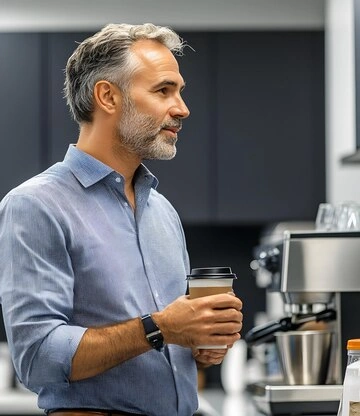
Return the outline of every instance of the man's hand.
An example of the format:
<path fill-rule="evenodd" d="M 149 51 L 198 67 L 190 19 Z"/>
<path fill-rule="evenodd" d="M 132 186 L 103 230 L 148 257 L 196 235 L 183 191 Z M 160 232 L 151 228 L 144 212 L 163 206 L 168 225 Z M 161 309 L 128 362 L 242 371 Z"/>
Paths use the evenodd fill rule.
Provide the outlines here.
<path fill-rule="evenodd" d="M 221 349 L 197 349 L 192 349 L 193 356 L 196 361 L 198 369 L 206 368 L 212 365 L 217 365 L 221 364 L 228 350 L 227 348 Z"/>
<path fill-rule="evenodd" d="M 242 301 L 233 294 L 229 292 L 230 293 L 220 294 L 191 299 L 187 296 L 181 296 L 165 308 L 163 311 L 154 313 L 152 315 L 155 321 L 163 333 L 165 342 L 171 344 L 176 344 L 194 349 L 199 345 L 226 345 L 230 346 L 240 338 L 240 331 L 242 327 Z M 210 361 L 208 360 L 217 361 L 221 359 L 221 352 L 216 353 L 203 350 L 208 352 L 200 353 L 201 360 Z"/>

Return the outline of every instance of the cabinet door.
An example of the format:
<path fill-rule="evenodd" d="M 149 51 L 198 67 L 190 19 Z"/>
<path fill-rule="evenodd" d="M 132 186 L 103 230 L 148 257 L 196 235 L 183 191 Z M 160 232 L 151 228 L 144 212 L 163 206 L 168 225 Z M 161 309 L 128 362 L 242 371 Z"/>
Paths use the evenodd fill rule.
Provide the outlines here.
<path fill-rule="evenodd" d="M 77 42 L 80 42 L 90 35 L 90 33 L 47 33 L 48 45 L 47 49 L 48 53 L 48 77 L 49 81 L 48 100 L 50 106 L 49 113 L 49 165 L 62 160 L 70 143 L 76 143 L 79 132 L 78 124 L 73 120 L 63 95 L 63 91 L 65 76 L 64 72 L 67 61 L 77 46 Z"/>
<path fill-rule="evenodd" d="M 243 32 L 219 34 L 217 67 L 218 119 L 218 202 L 218 221 L 223 222 L 261 222 L 297 219 L 314 219 L 318 203 L 325 199 L 325 145 L 324 122 L 324 91 L 323 32 Z"/>
<path fill-rule="evenodd" d="M 178 137 L 177 154 L 172 161 L 158 161 L 144 162 L 159 179 L 159 185 L 158 190 L 168 198 L 178 211 L 183 221 L 189 223 L 200 223 L 208 221 L 213 218 L 214 196 L 212 186 L 215 180 L 215 171 L 213 167 L 215 158 L 213 145 L 216 139 L 216 134 L 211 124 L 213 91 L 212 87 L 212 73 L 211 69 L 212 61 L 210 46 L 210 35 L 205 33 L 192 33 L 188 32 L 182 34 L 183 38 L 194 50 L 186 47 L 184 51 L 185 55 L 178 58 L 181 73 L 186 83 L 186 87 L 182 95 L 191 113 L 188 119 L 183 120 L 183 128 Z"/>
<path fill-rule="evenodd" d="M 42 99 L 41 88 L 42 77 L 41 66 L 41 38 L 39 34 L 24 34 L 0 33 L 0 66 L 1 100 L 0 123 L 1 130 L 0 151 L 0 199 L 12 188 L 40 171 L 41 167 L 43 130 L 42 132 L 43 121 L 40 107 Z"/>

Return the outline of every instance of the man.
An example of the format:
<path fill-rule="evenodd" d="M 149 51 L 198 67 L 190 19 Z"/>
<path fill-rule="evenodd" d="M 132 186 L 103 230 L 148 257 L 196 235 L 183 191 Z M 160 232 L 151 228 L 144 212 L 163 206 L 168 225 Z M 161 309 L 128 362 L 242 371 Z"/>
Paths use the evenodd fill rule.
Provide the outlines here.
<path fill-rule="evenodd" d="M 157 180 L 141 162 L 146 159 L 171 159 L 176 152 L 177 135 L 189 111 L 181 97 L 184 84 L 174 54 L 182 53 L 182 40 L 170 29 L 149 24 L 134 26 L 124 24 L 107 26 L 98 33 L 82 42 L 69 59 L 66 70 L 65 96 L 80 130 L 76 146 L 70 146 L 64 160 L 11 191 L 2 201 L 0 209 L 0 291 L 5 325 L 17 376 L 29 389 L 38 393 L 38 405 L 52 415 L 105 415 L 190 416 L 197 410 L 197 368 L 220 363 L 227 350 L 197 350 L 196 345 L 231 345 L 237 340 L 242 326 L 241 301 L 231 293 L 190 300 L 185 294 L 189 264 L 182 227 L 176 212 L 165 198 L 156 191 Z"/>

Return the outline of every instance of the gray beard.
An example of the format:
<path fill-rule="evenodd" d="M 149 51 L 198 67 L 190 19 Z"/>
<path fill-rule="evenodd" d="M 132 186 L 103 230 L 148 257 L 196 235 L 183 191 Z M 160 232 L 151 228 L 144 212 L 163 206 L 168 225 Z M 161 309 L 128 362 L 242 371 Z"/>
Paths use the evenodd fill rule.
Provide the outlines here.
<path fill-rule="evenodd" d="M 117 136 L 122 146 L 132 153 L 134 153 L 143 160 L 169 160 L 175 157 L 176 153 L 176 146 L 177 139 L 172 137 L 166 136 L 160 132 L 164 126 L 159 126 L 152 116 L 138 112 L 135 107 L 131 99 L 124 97 L 124 108 L 122 117 L 118 124 L 117 132 Z M 181 127 L 181 121 L 177 120 L 169 123 L 171 125 Z"/>

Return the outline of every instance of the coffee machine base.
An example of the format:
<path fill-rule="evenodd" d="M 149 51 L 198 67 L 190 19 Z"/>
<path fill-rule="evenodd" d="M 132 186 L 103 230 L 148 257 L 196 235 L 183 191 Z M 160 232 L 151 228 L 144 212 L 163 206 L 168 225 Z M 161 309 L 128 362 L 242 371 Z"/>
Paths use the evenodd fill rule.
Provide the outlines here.
<path fill-rule="evenodd" d="M 342 393 L 342 385 L 308 385 L 296 386 L 276 384 L 268 384 L 264 382 L 259 382 L 249 385 L 247 388 L 258 411 L 266 415 L 283 415 L 281 416 L 300 415 L 313 416 L 317 415 L 330 416 L 337 415 L 340 400 Z"/>

